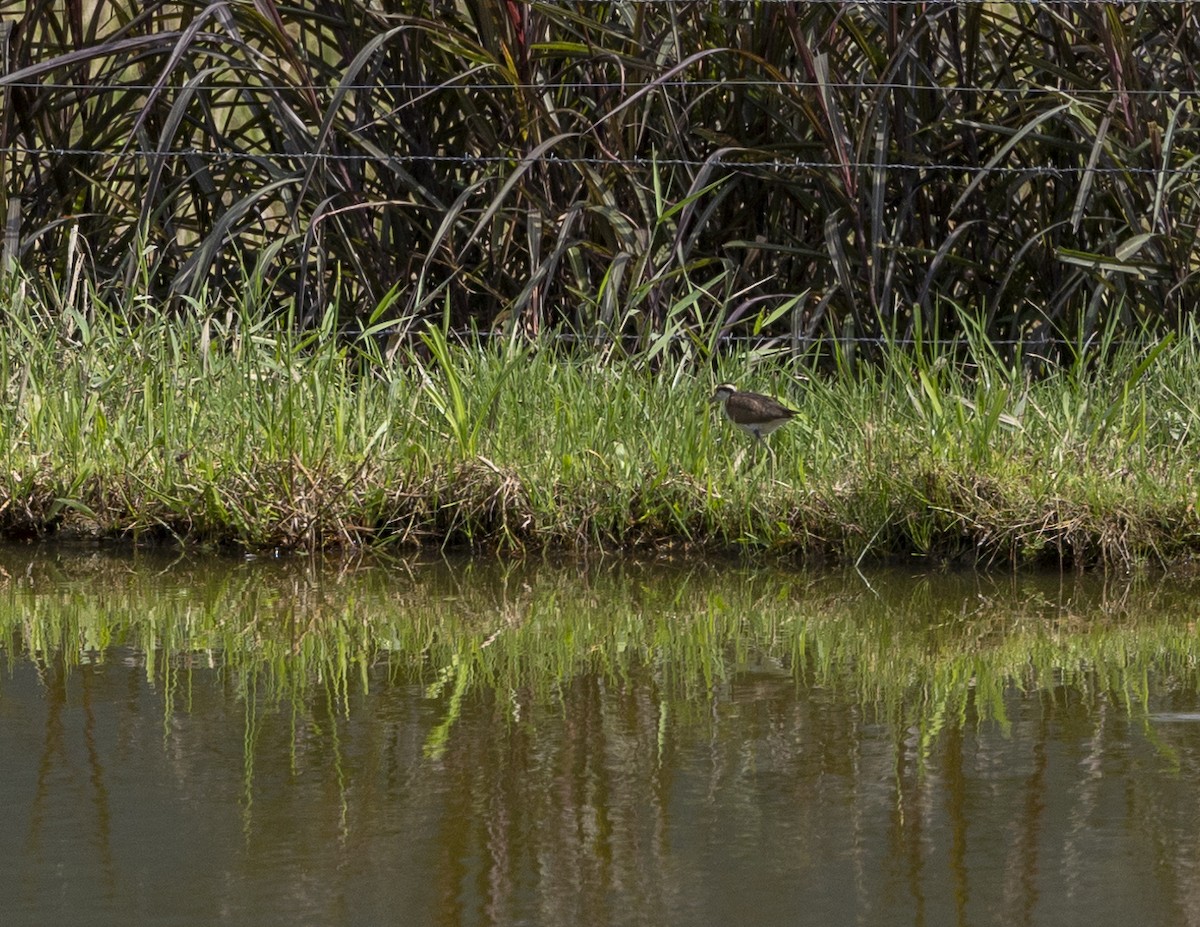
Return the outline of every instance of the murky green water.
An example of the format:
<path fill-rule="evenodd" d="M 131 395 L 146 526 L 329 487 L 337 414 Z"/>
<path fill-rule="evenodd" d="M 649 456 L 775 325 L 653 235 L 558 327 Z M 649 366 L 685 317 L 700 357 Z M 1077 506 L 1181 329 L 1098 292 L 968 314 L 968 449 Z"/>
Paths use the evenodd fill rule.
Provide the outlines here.
<path fill-rule="evenodd" d="M 921 575 L 912 570 L 817 576 L 728 565 L 650 565 L 631 562 L 339 564 L 173 560 L 95 553 L 0 551 L 0 853 L 5 875 L 0 924 L 548 925 L 997 924 L 1177 925 L 1200 922 L 1200 680 L 1196 582 Z"/>

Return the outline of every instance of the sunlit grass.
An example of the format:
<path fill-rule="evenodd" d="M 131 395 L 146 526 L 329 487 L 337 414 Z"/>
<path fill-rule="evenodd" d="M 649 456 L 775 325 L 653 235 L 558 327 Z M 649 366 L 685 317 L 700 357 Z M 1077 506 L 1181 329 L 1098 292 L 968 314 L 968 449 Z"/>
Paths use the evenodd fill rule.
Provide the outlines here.
<path fill-rule="evenodd" d="M 263 549 L 395 544 L 473 545 L 512 550 L 635 548 L 642 545 L 774 551 L 851 562 L 905 556 L 1004 564 L 1034 561 L 1123 567 L 1191 558 L 1199 548 L 1194 464 L 1200 390 L 1200 352 L 1194 339 L 1107 350 L 1036 379 L 994 354 L 982 339 L 952 358 L 896 349 L 883 366 L 823 375 L 798 362 L 736 353 L 706 361 L 691 351 L 655 350 L 654 359 L 611 360 L 544 342 L 447 338 L 436 325 L 390 360 L 373 336 L 335 336 L 331 321 L 307 334 L 295 334 L 285 320 L 183 320 L 146 311 L 134 324 L 104 312 L 52 316 L 17 300 L 0 335 L 0 360 L 7 399 L 0 408 L 0 529 L 11 538 L 65 529 L 93 534 Z M 796 421 L 756 448 L 706 403 L 714 383 L 725 379 L 778 395 L 800 411 Z"/>

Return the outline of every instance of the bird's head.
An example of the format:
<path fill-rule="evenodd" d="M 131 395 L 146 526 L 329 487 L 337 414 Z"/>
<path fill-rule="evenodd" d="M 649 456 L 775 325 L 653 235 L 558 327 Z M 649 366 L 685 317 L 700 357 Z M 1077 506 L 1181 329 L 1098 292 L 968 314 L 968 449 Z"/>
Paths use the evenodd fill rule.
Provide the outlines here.
<path fill-rule="evenodd" d="M 708 401 L 711 403 L 722 403 L 729 399 L 737 390 L 735 386 L 731 383 L 722 383 L 716 387 L 713 394 Z"/>

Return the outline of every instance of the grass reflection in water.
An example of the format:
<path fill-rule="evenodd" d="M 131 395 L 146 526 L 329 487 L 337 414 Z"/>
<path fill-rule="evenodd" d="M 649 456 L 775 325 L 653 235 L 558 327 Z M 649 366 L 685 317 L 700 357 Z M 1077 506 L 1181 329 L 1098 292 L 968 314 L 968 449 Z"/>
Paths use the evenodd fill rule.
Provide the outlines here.
<path fill-rule="evenodd" d="M 801 573 L 790 569 L 620 561 L 518 562 L 228 562 L 7 551 L 0 564 L 0 775 L 9 795 L 0 853 L 19 861 L 7 914 L 15 924 L 59 921 L 87 909 L 91 923 L 169 922 L 183 910 L 207 923 L 384 923 L 397 910 L 413 923 L 715 924 L 753 922 L 791 924 L 798 909 L 826 923 L 849 923 L 886 910 L 894 922 L 1009 923 L 1022 909 L 1030 920 L 1171 923 L 1200 850 L 1192 783 L 1200 772 L 1199 681 L 1191 584 L 1148 578 L 1113 584 L 1096 577 Z"/>
<path fill-rule="evenodd" d="M 686 565 L 618 560 L 526 563 L 494 561 L 238 562 L 131 560 L 102 554 L 21 560 L 10 552 L 0 596 L 0 623 L 9 663 L 27 656 L 48 672 L 69 673 L 82 662 L 102 663 L 116 653 L 143 663 L 146 681 L 161 693 L 165 718 L 190 709 L 195 673 L 213 671 L 257 712 L 328 701 L 334 716 L 350 713 L 355 698 L 382 684 L 417 684 L 442 714 L 427 736 L 426 756 L 443 752 L 465 700 L 487 696 L 516 723 L 535 705 L 556 705 L 573 681 L 592 676 L 613 688 L 646 686 L 674 723 L 705 723 L 713 706 L 759 686 L 815 686 L 853 704 L 871 720 L 917 736 L 921 758 L 945 727 L 984 722 L 1007 725 L 1006 688 L 1041 698 L 1104 698 L 1136 715 L 1146 710 L 1150 672 L 1168 689 L 1196 690 L 1198 642 L 1188 584 L 1146 578 L 1115 582 L 1096 577 L 929 575 L 893 570 L 865 576 L 747 568 L 735 562 Z"/>

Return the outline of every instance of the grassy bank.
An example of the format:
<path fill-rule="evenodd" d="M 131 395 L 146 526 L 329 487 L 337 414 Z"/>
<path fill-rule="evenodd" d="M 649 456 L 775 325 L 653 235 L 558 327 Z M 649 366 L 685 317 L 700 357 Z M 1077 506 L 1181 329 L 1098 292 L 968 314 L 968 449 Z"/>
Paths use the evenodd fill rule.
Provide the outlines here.
<path fill-rule="evenodd" d="M 18 539 L 57 531 L 253 548 L 311 548 L 370 544 L 609 549 L 649 544 L 780 551 L 814 559 L 857 561 L 914 555 L 942 560 L 1120 565 L 1185 560 L 1200 550 L 1194 460 L 1200 395 L 1200 349 L 1194 339 L 1100 350 L 1035 380 L 979 343 L 964 346 L 956 360 L 915 347 L 880 367 L 801 379 L 777 360 L 742 354 L 703 364 L 677 347 L 630 362 L 515 341 L 463 348 L 430 327 L 420 342 L 387 360 L 375 340 L 335 338 L 328 329 L 296 336 L 283 321 L 184 321 L 148 314 L 135 325 L 76 313 L 44 314 L 16 303 L 0 333 L 0 376 L 7 394 L 0 408 L 0 533 Z M 801 412 L 796 421 L 770 438 L 773 455 L 758 453 L 704 401 L 723 378 L 781 396 Z"/>

